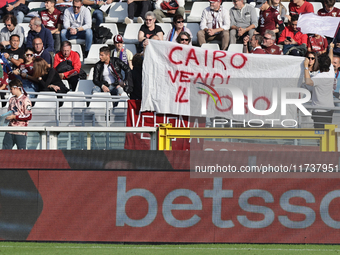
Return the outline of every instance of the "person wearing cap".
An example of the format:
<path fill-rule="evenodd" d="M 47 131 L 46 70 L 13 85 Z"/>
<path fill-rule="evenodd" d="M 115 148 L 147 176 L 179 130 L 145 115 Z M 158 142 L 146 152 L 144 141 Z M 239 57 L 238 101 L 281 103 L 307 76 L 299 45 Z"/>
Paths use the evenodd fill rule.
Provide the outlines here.
<path fill-rule="evenodd" d="M 261 46 L 263 41 L 263 37 L 261 35 L 257 34 L 256 34 L 254 35 L 253 35 L 250 41 L 250 44 L 252 48 L 253 49 L 249 52 L 248 48 L 249 36 L 244 37 L 243 49 L 243 53 L 261 54 L 266 54 L 266 53 L 262 48 Z"/>
<path fill-rule="evenodd" d="M 259 21 L 258 27 L 258 31 L 263 37 L 266 30 L 271 30 L 275 32 L 275 33 L 279 33 L 283 31 L 284 27 L 283 22 L 279 13 L 279 12 L 270 6 L 267 0 L 257 0 L 255 8 L 260 8 Z M 278 30 L 277 28 L 278 25 Z"/>
<path fill-rule="evenodd" d="M 59 72 L 59 75 L 62 80 L 64 79 L 68 81 L 70 89 L 75 92 L 79 79 L 79 75 L 81 67 L 81 63 L 80 58 L 78 53 L 74 51 L 72 51 L 72 46 L 70 42 L 68 41 L 63 41 L 61 45 L 60 51 L 56 54 L 55 53 L 53 68 L 57 70 L 58 70 L 58 67 L 62 62 L 67 61 L 71 61 L 71 66 L 72 64 L 73 69 L 63 72 Z"/>
<path fill-rule="evenodd" d="M 52 35 L 54 42 L 54 49 L 56 52 L 60 50 L 60 32 L 62 27 L 62 23 L 61 16 L 62 15 L 61 11 L 55 8 L 56 1 L 54 0 L 45 0 L 45 6 L 46 10 L 41 11 L 40 14 L 42 24 L 45 28 L 49 29 Z"/>
<path fill-rule="evenodd" d="M 266 30 L 263 38 L 263 42 L 262 47 L 266 52 L 267 54 L 278 55 L 282 55 L 283 53 L 281 48 L 275 44 L 276 38 L 276 34 L 271 30 Z"/>
<path fill-rule="evenodd" d="M 92 90 L 92 93 L 99 92 L 108 92 L 112 95 L 121 95 L 125 91 L 126 93 L 130 93 L 130 90 L 133 86 L 133 82 L 132 75 L 130 67 L 118 58 L 109 56 L 111 52 L 109 46 L 104 46 L 99 49 L 100 54 L 99 55 L 100 61 L 96 63 L 94 69 L 93 82 L 95 85 Z M 122 70 L 125 74 L 125 77 L 123 77 Z M 115 103 L 114 106 L 115 106 L 119 103 Z"/>
<path fill-rule="evenodd" d="M 230 27 L 231 25 L 230 34 L 230 44 L 236 44 L 237 42 L 242 43 L 245 36 L 249 35 L 251 39 L 258 25 L 258 21 L 257 14 L 255 8 L 251 5 L 246 3 L 242 0 L 233 0 L 234 6 L 230 10 Z"/>
<path fill-rule="evenodd" d="M 202 13 L 200 25 L 200 29 L 197 34 L 198 44 L 200 46 L 208 41 L 217 40 L 222 42 L 221 50 L 226 50 L 229 44 L 229 40 L 230 18 L 229 13 L 227 9 L 221 5 L 222 1 L 220 0 L 210 0 L 210 6 L 204 9 Z"/>
<path fill-rule="evenodd" d="M 179 14 L 183 16 L 184 18 L 185 12 L 185 0 L 179 0 L 175 1 L 167 0 L 156 0 L 155 5 L 155 10 L 153 11 L 156 17 L 157 22 L 160 23 L 164 23 L 163 20 L 163 18 L 168 17 L 172 17 L 176 14 Z M 176 3 L 177 1 L 177 6 L 173 6 L 173 3 Z"/>
<path fill-rule="evenodd" d="M 114 57 L 118 58 L 124 62 L 124 63 L 129 65 L 130 69 L 133 69 L 132 63 L 133 55 L 131 51 L 125 48 L 123 43 L 124 43 L 123 39 L 121 35 L 118 34 L 113 37 L 113 39 L 115 48 L 112 53 L 112 57 Z"/>
<path fill-rule="evenodd" d="M 127 24 L 133 23 L 133 21 L 134 17 L 138 17 L 137 19 L 137 23 L 144 23 L 144 19 L 145 15 L 147 12 L 152 10 L 152 7 L 151 0 L 127 0 L 128 8 L 128 17 L 126 17 L 124 21 L 126 25 Z"/>
<path fill-rule="evenodd" d="M 9 84 L 10 91 L 13 96 L 9 100 L 8 112 L 13 112 L 5 118 L 10 121 L 8 126 L 19 127 L 24 127 L 28 126 L 29 121 L 32 117 L 32 105 L 30 100 L 23 88 L 22 82 L 18 79 L 13 79 Z M 3 141 L 2 149 L 12 149 L 15 144 L 18 149 L 26 149 L 27 132 L 6 132 Z"/>
<path fill-rule="evenodd" d="M 23 47 L 22 46 L 25 40 L 25 32 L 23 28 L 19 25 L 15 16 L 11 14 L 8 14 L 4 16 L 3 21 L 4 21 L 5 27 L 2 28 L 0 32 L 0 42 L 1 46 L 6 47 L 10 47 L 10 41 L 9 39 L 12 34 L 16 34 L 19 35 L 20 39 L 20 42 L 19 47 Z"/>

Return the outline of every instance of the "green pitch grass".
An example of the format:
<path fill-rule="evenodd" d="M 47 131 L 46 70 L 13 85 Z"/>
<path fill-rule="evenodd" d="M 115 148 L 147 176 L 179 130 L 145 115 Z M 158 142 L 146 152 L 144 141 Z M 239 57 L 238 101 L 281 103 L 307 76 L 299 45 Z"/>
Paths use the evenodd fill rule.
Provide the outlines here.
<path fill-rule="evenodd" d="M 186 245 L 182 244 L 176 245 L 147 245 L 142 244 L 138 245 L 134 244 L 114 244 L 60 243 L 46 243 L 24 242 L 0 242 L 0 255 L 10 255 L 21 254 L 19 255 L 32 254 L 37 255 L 42 254 L 55 255 L 53 254 L 64 255 L 77 255 L 98 254 L 103 255 L 110 254 L 120 254 L 124 255 L 129 254 L 154 255 L 173 254 L 180 255 L 193 254 L 197 255 L 216 254 L 237 254 L 262 255 L 301 254 L 313 254 L 317 255 L 326 254 L 339 254 L 340 250 L 340 245 L 279 245 L 275 244 L 269 245 L 241 244 L 200 244 Z"/>

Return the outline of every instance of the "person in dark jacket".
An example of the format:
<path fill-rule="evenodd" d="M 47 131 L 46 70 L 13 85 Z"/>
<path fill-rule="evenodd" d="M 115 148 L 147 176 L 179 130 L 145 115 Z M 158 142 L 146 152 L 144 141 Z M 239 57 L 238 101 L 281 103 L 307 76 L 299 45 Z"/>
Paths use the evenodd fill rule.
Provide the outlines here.
<path fill-rule="evenodd" d="M 132 69 L 133 84 L 133 88 L 130 90 L 132 90 L 130 93 L 130 99 L 141 100 L 142 100 L 142 74 L 143 58 L 143 54 L 139 53 L 138 53 L 136 54 L 135 54 L 132 60 L 133 70 Z"/>
<path fill-rule="evenodd" d="M 67 93 L 69 89 L 65 86 L 56 70 L 48 65 L 48 63 L 42 58 L 37 58 L 34 62 L 33 66 L 34 72 L 32 77 L 36 79 L 36 83 L 39 85 L 40 91 L 54 91 L 57 93 Z"/>
<path fill-rule="evenodd" d="M 54 42 L 53 37 L 49 29 L 45 28 L 42 24 L 41 19 L 38 17 L 33 17 L 30 22 L 30 30 L 28 33 L 26 44 L 26 47 L 33 47 L 32 42 L 33 44 L 33 39 L 37 37 L 41 38 L 44 46 L 45 47 L 43 48 L 49 52 L 54 52 Z"/>
<path fill-rule="evenodd" d="M 95 85 L 92 90 L 92 93 L 97 92 L 110 92 L 111 95 L 121 95 L 125 89 L 125 92 L 130 93 L 130 88 L 133 86 L 132 75 L 130 67 L 118 58 L 114 57 L 110 57 L 110 48 L 106 46 L 100 48 L 100 61 L 95 64 L 94 71 L 93 82 Z M 125 73 L 125 78 L 123 81 L 122 71 L 126 72 Z"/>

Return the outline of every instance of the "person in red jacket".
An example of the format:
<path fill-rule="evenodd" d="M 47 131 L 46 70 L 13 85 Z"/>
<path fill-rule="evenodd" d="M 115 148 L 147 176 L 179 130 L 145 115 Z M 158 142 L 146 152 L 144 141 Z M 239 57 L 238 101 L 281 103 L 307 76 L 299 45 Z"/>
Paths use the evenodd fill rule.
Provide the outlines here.
<path fill-rule="evenodd" d="M 308 37 L 307 35 L 300 32 L 297 27 L 297 24 L 299 16 L 294 14 L 291 18 L 291 25 L 286 27 L 285 28 L 282 32 L 278 40 L 278 44 L 283 44 L 283 53 L 286 54 L 299 56 L 303 56 L 306 54 L 307 50 L 307 41 Z"/>
<path fill-rule="evenodd" d="M 69 83 L 70 89 L 74 92 L 78 83 L 80 70 L 81 68 L 81 63 L 79 55 L 77 52 L 71 50 L 71 43 L 68 41 L 63 41 L 61 45 L 60 51 L 55 55 L 54 62 L 54 66 L 53 66 L 58 72 L 61 79 L 66 79 Z M 63 62 L 68 60 L 71 61 L 71 66 L 72 64 L 73 69 L 67 71 L 59 72 L 61 66 L 58 66 Z"/>

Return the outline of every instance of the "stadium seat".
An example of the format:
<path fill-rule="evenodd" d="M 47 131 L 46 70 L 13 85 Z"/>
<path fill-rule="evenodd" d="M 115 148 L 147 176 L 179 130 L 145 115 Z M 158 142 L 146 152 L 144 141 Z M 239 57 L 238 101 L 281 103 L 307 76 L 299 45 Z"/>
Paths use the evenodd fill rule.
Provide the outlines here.
<path fill-rule="evenodd" d="M 233 2 L 223 2 L 222 6 L 224 7 L 222 8 L 227 8 L 227 10 L 230 10 L 233 6 L 234 8 L 234 6 Z M 251 2 L 254 3 L 256 2 Z"/>
<path fill-rule="evenodd" d="M 199 24 L 197 23 L 185 23 L 184 26 L 185 26 L 191 31 L 192 35 L 192 42 L 193 44 L 197 44 L 198 43 L 197 38 L 197 33 L 200 29 Z"/>
<path fill-rule="evenodd" d="M 34 108 L 54 109 L 56 109 L 56 93 L 52 92 L 40 92 L 40 93 L 37 97 L 37 99 L 42 99 L 45 101 L 37 101 L 34 106 Z"/>
<path fill-rule="evenodd" d="M 237 53 L 242 53 L 243 51 L 243 44 L 230 44 L 227 51 L 229 51 Z"/>
<path fill-rule="evenodd" d="M 87 80 L 91 80 L 92 81 L 93 80 L 94 68 L 95 67 L 92 67 L 89 72 L 88 77 L 87 75 Z"/>
<path fill-rule="evenodd" d="M 216 50 L 220 50 L 220 48 L 219 44 L 213 43 L 205 43 L 201 45 L 201 48 L 208 49 Z"/>
<path fill-rule="evenodd" d="M 323 8 L 322 3 L 320 2 L 309 2 L 313 5 L 314 11 L 314 13 L 317 14 L 318 10 Z"/>
<path fill-rule="evenodd" d="M 164 33 L 163 40 L 165 40 L 167 35 L 172 28 L 172 25 L 169 23 L 157 23 L 157 25 L 159 25 L 162 29 Z"/>
<path fill-rule="evenodd" d="M 130 50 L 134 56 L 137 52 L 136 45 L 134 44 L 125 44 L 124 46 L 125 48 Z"/>
<path fill-rule="evenodd" d="M 129 44 L 138 44 L 138 35 L 140 28 L 142 24 L 138 23 L 132 23 L 127 25 L 125 29 L 123 37 L 124 43 Z"/>
<path fill-rule="evenodd" d="M 20 23 L 17 25 L 19 25 L 24 29 L 25 35 L 25 41 L 28 35 L 29 29 L 30 31 L 29 23 Z"/>
<path fill-rule="evenodd" d="M 85 41 L 86 43 L 85 39 L 70 39 L 72 40 L 67 40 L 72 44 L 76 44 L 85 45 Z"/>
<path fill-rule="evenodd" d="M 209 7 L 209 2 L 207 1 L 205 2 L 194 2 L 191 9 L 190 14 L 187 18 L 187 22 L 200 22 L 202 13 L 205 8 Z"/>
<path fill-rule="evenodd" d="M 45 8 L 45 2 L 30 2 L 28 5 L 29 10 L 40 8 Z M 37 13 L 31 13 L 30 16 L 25 16 L 23 20 L 24 23 L 29 23 L 32 17 L 35 16 L 39 16 L 39 14 Z"/>
<path fill-rule="evenodd" d="M 78 86 L 77 87 L 75 91 L 78 92 L 84 92 L 85 95 L 90 95 L 92 94 L 92 90 L 95 85 L 94 84 L 92 80 L 79 80 Z"/>
<path fill-rule="evenodd" d="M 80 57 L 80 61 L 83 62 L 83 55 L 81 45 L 77 44 L 72 44 L 72 51 L 74 51 L 78 53 Z"/>
<path fill-rule="evenodd" d="M 339 9 L 340 9 L 340 2 L 336 2 L 334 6 L 335 7 Z"/>
<path fill-rule="evenodd" d="M 70 102 L 65 101 L 62 107 L 63 108 L 86 108 L 86 102 L 68 101 Z M 86 98 L 83 96 L 85 95 L 83 91 L 73 92 L 71 91 L 67 93 L 67 97 L 64 98 L 73 99 L 82 99 Z"/>
<path fill-rule="evenodd" d="M 70 89 L 68 81 L 63 79 L 62 81 L 67 88 Z"/>
<path fill-rule="evenodd" d="M 107 17 L 105 17 L 105 22 L 108 23 L 122 23 L 124 20 L 128 15 L 128 11 L 127 3 L 125 2 L 113 2 L 111 5 L 111 7 L 109 13 Z"/>
<path fill-rule="evenodd" d="M 92 108 L 106 108 L 106 100 L 101 100 L 103 101 L 96 101 L 98 102 L 91 101 L 89 107 Z M 97 92 L 92 94 L 94 95 L 92 96 L 99 96 L 105 98 L 110 98 L 111 96 L 111 94 L 107 92 Z M 100 98 L 96 97 L 93 97 L 92 100 L 97 100 Z M 112 103 L 109 103 L 109 108 L 112 108 Z"/>
<path fill-rule="evenodd" d="M 255 8 L 256 14 L 257 14 L 257 18 L 259 18 L 260 10 L 259 8 Z"/>
<path fill-rule="evenodd" d="M 109 46 L 106 44 L 92 44 L 88 55 L 87 58 L 84 59 L 84 64 L 96 64 L 99 60 L 99 49 L 104 46 Z"/>
<path fill-rule="evenodd" d="M 113 39 L 114 36 L 118 34 L 119 34 L 117 24 L 111 23 L 103 23 L 99 26 L 102 26 L 110 29 L 111 32 L 113 36 L 112 37 L 112 38 L 107 40 L 106 43 L 106 44 L 110 45 L 114 44 Z"/>

